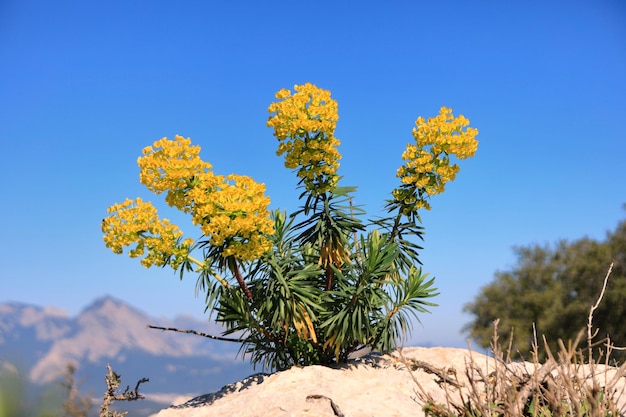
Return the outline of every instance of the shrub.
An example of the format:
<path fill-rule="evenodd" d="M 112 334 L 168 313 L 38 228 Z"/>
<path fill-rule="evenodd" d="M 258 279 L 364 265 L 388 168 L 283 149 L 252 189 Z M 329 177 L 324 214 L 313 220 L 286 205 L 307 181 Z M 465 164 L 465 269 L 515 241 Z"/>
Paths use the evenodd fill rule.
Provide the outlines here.
<path fill-rule="evenodd" d="M 405 162 L 396 172 L 400 183 L 386 203 L 386 214 L 381 218 L 363 221 L 364 212 L 353 203 L 354 187 L 340 186 L 338 140 L 334 135 L 338 115 L 336 102 L 327 91 L 308 83 L 295 86 L 294 92 L 282 88 L 276 95 L 278 101 L 270 105 L 268 123 L 279 143 L 277 155 L 285 157 L 284 167 L 295 171 L 299 181 L 301 208 L 291 215 L 279 210 L 270 211 L 264 185 L 247 176 L 215 174 L 210 164 L 199 157 L 200 148 L 179 135 L 172 141 L 164 137 L 145 149 L 138 161 L 141 182 L 156 194 L 165 193 L 165 203 L 189 215 L 203 235 L 198 241 L 185 237 L 177 226 L 159 217 L 153 204 L 139 199 L 113 205 L 102 225 L 106 246 L 118 254 L 130 247 L 129 256 L 140 258 L 144 267 L 168 265 L 182 274 L 192 272 L 198 273 L 197 289 L 205 293 L 207 308 L 225 328 L 225 335 L 236 335 L 254 364 L 260 363 L 269 368 L 282 369 L 295 365 L 324 364 L 345 361 L 352 352 L 364 346 L 389 352 L 410 329 L 410 319 L 436 305 L 428 300 L 436 295 L 434 280 L 422 272 L 418 256 L 423 230 L 417 210 L 430 208 L 429 198 L 442 192 L 446 183 L 454 179 L 459 168 L 450 158 L 471 158 L 477 148 L 476 131 L 463 116 L 454 117 L 450 109 L 442 107 L 439 115 L 428 119 L 418 118 L 413 133 L 415 141 L 407 145 L 402 157 Z"/>

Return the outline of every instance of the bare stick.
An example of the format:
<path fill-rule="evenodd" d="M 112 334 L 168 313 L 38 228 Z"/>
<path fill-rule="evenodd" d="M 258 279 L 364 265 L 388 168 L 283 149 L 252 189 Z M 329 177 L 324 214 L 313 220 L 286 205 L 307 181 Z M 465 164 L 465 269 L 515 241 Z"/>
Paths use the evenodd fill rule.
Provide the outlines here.
<path fill-rule="evenodd" d="M 211 335 L 201 332 L 193 330 L 180 329 L 169 327 L 163 327 L 148 325 L 148 328 L 166 331 L 172 331 L 197 335 L 215 340 L 240 343 L 244 341 L 240 339 L 227 338 Z"/>
<path fill-rule="evenodd" d="M 540 384 L 544 382 L 547 377 L 557 366 L 556 362 L 552 359 L 548 359 L 536 372 L 536 374 L 525 383 L 524 383 L 519 391 L 517 402 L 517 406 L 516 410 L 519 412 L 523 412 L 525 404 L 526 404 L 528 399 L 533 392 L 536 391 Z"/>
<path fill-rule="evenodd" d="M 592 350 L 591 345 L 591 340 L 597 335 L 598 329 L 594 334 L 592 331 L 592 327 L 593 313 L 598 307 L 604 295 L 609 277 L 612 271 L 614 263 L 611 263 L 608 270 L 604 280 L 601 292 L 595 304 L 591 308 L 589 312 L 588 318 L 587 329 L 587 338 L 589 354 L 589 360 L 592 361 L 591 350 Z"/>
<path fill-rule="evenodd" d="M 104 397 L 99 416 L 102 417 L 124 417 L 127 413 L 125 412 L 109 411 L 109 408 L 114 401 L 134 401 L 146 398 L 141 394 L 139 392 L 139 388 L 142 383 L 150 382 L 148 378 L 143 378 L 138 381 L 133 391 L 131 391 L 128 385 L 123 392 L 119 393 L 117 390 L 121 382 L 121 378 L 120 375 L 113 371 L 110 365 L 107 363 L 107 374 L 105 377 L 107 388 L 105 392 Z"/>

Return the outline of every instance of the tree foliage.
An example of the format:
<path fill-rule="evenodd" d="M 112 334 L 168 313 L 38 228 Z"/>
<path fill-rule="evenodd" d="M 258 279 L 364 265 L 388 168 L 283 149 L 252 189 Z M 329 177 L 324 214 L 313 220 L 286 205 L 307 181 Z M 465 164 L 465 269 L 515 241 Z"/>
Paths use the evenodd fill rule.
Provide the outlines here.
<path fill-rule="evenodd" d="M 499 327 L 501 338 L 506 340 L 514 335 L 514 349 L 525 355 L 529 355 L 535 332 L 541 344 L 541 338 L 544 334 L 551 348 L 556 352 L 559 338 L 566 343 L 575 340 L 579 332 L 585 328 L 591 306 L 596 302 L 601 291 L 603 282 L 610 264 L 614 263 L 613 270 L 601 303 L 593 316 L 593 327 L 599 329 L 598 338 L 609 336 L 611 341 L 617 346 L 626 346 L 626 266 L 626 221 L 621 221 L 613 232 L 608 233 L 604 241 L 597 241 L 585 237 L 571 242 L 561 240 L 553 245 L 516 247 L 517 264 L 509 271 L 497 272 L 492 283 L 482 288 L 475 300 L 465 306 L 465 310 L 475 317 L 466 327 L 471 337 L 484 347 L 489 346 L 493 332 L 492 321 L 500 318 Z M 612 357 L 624 361 L 624 352 L 616 351 Z"/>
<path fill-rule="evenodd" d="M 200 240 L 185 238 L 177 226 L 159 217 L 153 205 L 140 199 L 130 200 L 109 207 L 109 215 L 102 223 L 105 245 L 118 254 L 130 246 L 129 256 L 139 258 L 145 267 L 168 265 L 183 274 L 198 273 L 197 289 L 205 294 L 207 308 L 226 329 L 224 334 L 239 338 L 243 350 L 255 364 L 260 363 L 271 369 L 282 369 L 294 365 L 324 364 L 345 361 L 352 352 L 363 347 L 389 351 L 408 333 L 412 319 L 435 305 L 428 300 L 435 295 L 434 280 L 422 272 L 418 255 L 423 232 L 418 209 L 430 209 L 429 198 L 444 191 L 445 184 L 454 179 L 459 169 L 451 160 L 472 157 L 477 148 L 476 131 L 463 116 L 454 117 L 450 109 L 442 107 L 438 116 L 427 119 L 418 118 L 413 133 L 415 141 L 408 144 L 402 157 L 405 162 L 398 170 L 399 185 L 392 191 L 382 218 L 364 220 L 365 213 L 353 203 L 355 188 L 340 186 L 338 140 L 334 135 L 338 115 L 337 105 L 328 91 L 307 83 L 295 86 L 295 92 L 283 89 L 276 94 L 277 101 L 270 105 L 268 123 L 279 143 L 277 155 L 285 157 L 284 166 L 295 172 L 299 181 L 301 208 L 292 214 L 270 208 L 264 185 L 247 176 L 215 174 L 210 164 L 199 157 L 200 148 L 179 135 L 173 140 L 164 138 L 145 148 L 139 160 L 141 182 L 156 194 L 165 193 L 166 204 L 189 215 L 202 232 Z"/>

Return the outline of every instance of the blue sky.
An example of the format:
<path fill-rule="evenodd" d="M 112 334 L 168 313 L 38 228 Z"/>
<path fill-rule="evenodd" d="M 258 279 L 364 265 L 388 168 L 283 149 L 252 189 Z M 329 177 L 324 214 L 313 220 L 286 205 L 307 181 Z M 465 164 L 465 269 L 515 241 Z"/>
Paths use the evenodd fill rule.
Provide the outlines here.
<path fill-rule="evenodd" d="M 467 117 L 480 132 L 476 157 L 463 161 L 456 181 L 432 201 L 433 211 L 421 213 L 426 233 L 422 258 L 425 270 L 437 279 L 439 305 L 415 327 L 410 344 L 466 345 L 460 328 L 471 319 L 460 311 L 495 274 L 515 264 L 512 247 L 587 236 L 601 239 L 625 217 L 626 189 L 626 130 L 626 4 L 622 1 L 410 1 L 224 2 L 202 1 L 62 1 L 4 0 L 0 5 L 0 139 L 2 144 L 0 226 L 0 300 L 59 306 L 74 315 L 96 297 L 110 293 L 159 318 L 180 314 L 203 315 L 202 298 L 194 298 L 195 278 L 191 275 L 181 282 L 172 270 L 145 269 L 135 260 L 112 254 L 102 243 L 100 223 L 110 204 L 139 196 L 158 204 L 164 217 L 184 221 L 139 184 L 136 160 L 143 147 L 164 136 L 184 135 L 203 147 L 201 156 L 213 164 L 216 172 L 246 174 L 265 184 L 273 206 L 292 210 L 297 207 L 296 179 L 275 154 L 277 143 L 266 123 L 267 108 L 277 90 L 309 81 L 332 92 L 339 105 L 340 119 L 336 133 L 343 156 L 340 169 L 345 185 L 358 185 L 357 201 L 376 216 L 396 184 L 395 172 L 417 116 L 435 116 L 442 104 Z"/>

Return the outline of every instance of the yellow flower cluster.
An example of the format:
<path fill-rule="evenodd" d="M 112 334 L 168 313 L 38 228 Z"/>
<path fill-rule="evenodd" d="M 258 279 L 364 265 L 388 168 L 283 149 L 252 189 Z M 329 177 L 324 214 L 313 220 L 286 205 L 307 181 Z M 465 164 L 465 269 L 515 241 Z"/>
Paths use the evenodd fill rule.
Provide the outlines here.
<path fill-rule="evenodd" d="M 442 107 L 438 116 L 426 120 L 420 116 L 416 121 L 416 126 L 412 132 L 415 139 L 415 144 L 408 144 L 402 158 L 406 163 L 399 168 L 396 174 L 403 184 L 392 193 L 396 202 L 403 206 L 405 214 L 424 208 L 430 210 L 430 205 L 426 198 L 443 192 L 447 182 L 454 180 L 459 169 L 458 164 L 452 164 L 449 157 L 453 155 L 460 159 L 472 157 L 477 149 L 478 143 L 475 137 L 478 133 L 477 129 L 469 127 L 469 120 L 461 115 L 455 118 L 450 108 Z"/>
<path fill-rule="evenodd" d="M 266 126 L 274 128 L 274 135 L 280 142 L 277 153 L 278 157 L 285 154 L 285 167 L 292 169 L 298 168 L 297 174 L 309 192 L 316 194 L 321 194 L 335 188 L 338 181 L 337 173 L 341 156 L 337 149 L 341 142 L 333 136 L 338 118 L 338 106 L 336 101 L 331 98 L 330 91 L 321 89 L 310 83 L 294 86 L 295 92 L 285 89 L 278 91 L 275 96 L 280 101 L 272 103 L 268 109 L 270 116 Z"/>
<path fill-rule="evenodd" d="M 199 176 L 203 176 L 205 184 L 210 181 L 211 170 L 211 164 L 202 160 L 199 156 L 200 146 L 191 146 L 191 139 L 176 135 L 173 141 L 165 137 L 157 141 L 142 150 L 143 156 L 138 158 L 137 162 L 140 168 L 140 182 L 157 195 L 167 191 L 166 201 L 169 205 L 187 212 L 190 203 L 186 197 L 185 192 Z"/>
<path fill-rule="evenodd" d="M 250 261 L 256 259 L 272 247 L 266 235 L 273 233 L 274 224 L 270 217 L 268 208 L 270 201 L 264 194 L 265 186 L 245 176 L 232 175 L 228 176 L 215 175 L 211 170 L 212 166 L 199 157 L 200 147 L 191 145 L 191 140 L 177 135 L 174 140 L 163 138 L 143 150 L 143 156 L 137 159 L 140 170 L 140 181 L 156 194 L 167 192 L 166 201 L 169 205 L 191 215 L 194 224 L 198 225 L 214 247 L 222 247 L 221 253 L 225 257 L 231 256 L 240 261 Z M 116 253 L 122 253 L 122 247 L 136 243 L 137 247 L 129 252 L 131 257 L 142 256 L 144 248 L 148 248 L 150 260 L 141 261 L 148 266 L 154 264 L 150 255 L 151 247 L 157 248 L 152 252 L 165 254 L 169 253 L 176 254 L 176 241 L 182 234 L 179 229 L 165 220 L 159 221 L 155 208 L 139 199 L 134 202 L 129 200 L 121 205 L 114 205 L 108 211 L 117 213 L 103 221 L 103 231 L 106 227 L 105 243 Z M 163 225 L 162 229 L 155 229 L 148 234 L 144 231 L 159 224 Z M 162 239 L 160 245 L 151 239 Z"/>
<path fill-rule="evenodd" d="M 188 198 L 194 202 L 192 214 L 194 224 L 199 225 L 203 233 L 210 238 L 211 245 L 218 247 L 223 246 L 223 257 L 232 256 L 241 261 L 250 261 L 256 259 L 261 255 L 271 249 L 271 244 L 266 236 L 274 232 L 274 224 L 270 217 L 268 207 L 271 200 L 264 195 L 265 189 L 264 184 L 258 183 L 248 176 L 231 175 L 227 176 L 216 186 L 209 188 L 200 185 L 189 190 Z"/>
<path fill-rule="evenodd" d="M 153 265 L 163 266 L 169 258 L 171 267 L 176 269 L 188 254 L 190 247 L 193 243 L 193 239 L 186 239 L 181 242 L 182 232 L 176 225 L 170 223 L 168 219 L 159 219 L 156 208 L 149 202 L 145 202 L 138 198 L 134 200 L 127 199 L 124 203 L 116 204 L 107 209 L 111 215 L 102 221 L 102 230 L 106 247 L 110 248 L 115 254 L 121 254 L 125 246 L 136 245 L 129 252 L 129 256 L 133 258 L 147 255 L 141 260 L 141 264 L 147 268 Z"/>

